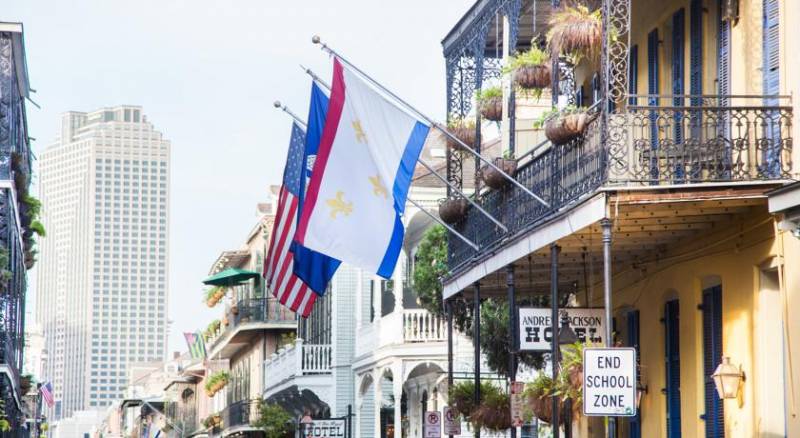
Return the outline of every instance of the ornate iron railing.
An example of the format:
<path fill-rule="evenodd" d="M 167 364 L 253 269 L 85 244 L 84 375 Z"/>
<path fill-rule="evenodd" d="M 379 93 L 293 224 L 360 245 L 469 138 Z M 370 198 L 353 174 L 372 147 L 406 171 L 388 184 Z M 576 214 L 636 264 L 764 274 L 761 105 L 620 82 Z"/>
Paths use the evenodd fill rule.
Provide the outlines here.
<path fill-rule="evenodd" d="M 269 298 L 247 298 L 239 300 L 235 306 L 232 306 L 227 310 L 231 320 L 231 328 L 247 322 L 292 322 L 296 320 L 295 314 L 278 303 L 277 300 Z"/>
<path fill-rule="evenodd" d="M 513 186 L 481 192 L 477 198 L 484 208 L 508 227 L 508 232 L 504 232 L 474 208 L 469 208 L 466 217 L 455 225 L 456 229 L 481 247 L 478 252 L 451 235 L 449 241 L 449 267 L 456 269 L 475 257 L 491 251 L 508 239 L 534 228 L 557 213 L 593 193 L 601 186 L 642 186 L 677 185 L 718 182 L 776 181 L 797 178 L 797 171 L 792 162 L 792 107 L 788 105 L 764 105 L 759 103 L 775 100 L 777 96 L 645 96 L 646 104 L 640 104 L 642 96 L 630 96 L 626 111 L 608 114 L 608 131 L 601 142 L 600 117 L 590 123 L 583 137 L 563 145 L 545 144 L 520 159 L 515 178 L 545 200 L 550 206 L 544 205 Z M 660 106 L 661 101 L 668 101 L 670 106 Z"/>
<path fill-rule="evenodd" d="M 222 411 L 223 427 L 228 429 L 245 426 L 252 426 L 260 419 L 260 400 L 256 399 L 244 400 L 233 403 L 228 406 Z"/>

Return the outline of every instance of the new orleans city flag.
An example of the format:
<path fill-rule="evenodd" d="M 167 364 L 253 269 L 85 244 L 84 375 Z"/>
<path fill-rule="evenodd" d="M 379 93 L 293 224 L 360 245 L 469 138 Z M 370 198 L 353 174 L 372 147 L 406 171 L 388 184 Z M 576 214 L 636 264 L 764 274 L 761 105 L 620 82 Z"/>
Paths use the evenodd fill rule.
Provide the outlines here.
<path fill-rule="evenodd" d="M 334 58 L 333 78 L 328 110 L 318 152 L 294 241 L 305 247 L 387 278 L 391 277 L 401 249 L 404 233 L 401 217 L 403 212 L 414 169 L 430 127 L 386 98 L 357 74 Z"/>

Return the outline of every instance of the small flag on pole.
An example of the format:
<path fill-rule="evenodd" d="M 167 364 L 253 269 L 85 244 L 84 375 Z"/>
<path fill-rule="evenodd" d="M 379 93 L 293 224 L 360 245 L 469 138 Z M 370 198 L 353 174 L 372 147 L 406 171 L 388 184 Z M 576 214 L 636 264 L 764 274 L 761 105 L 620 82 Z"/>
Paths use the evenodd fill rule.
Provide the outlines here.
<path fill-rule="evenodd" d="M 51 383 L 52 382 L 48 381 L 40 386 L 40 392 L 43 399 L 51 409 L 54 405 L 54 401 L 53 388 Z"/>
<path fill-rule="evenodd" d="M 294 273 L 294 255 L 291 249 L 292 237 L 295 233 L 298 211 L 299 196 L 302 188 L 306 172 L 303 165 L 304 155 L 305 132 L 294 122 L 292 129 L 290 144 L 282 184 L 279 195 L 278 206 L 267 255 L 265 259 L 263 275 L 273 295 L 285 306 L 305 317 L 309 315 L 316 299 L 317 294 L 298 277 Z"/>
<path fill-rule="evenodd" d="M 191 357 L 196 359 L 200 358 L 201 359 L 206 357 L 206 353 L 204 341 L 202 335 L 198 332 L 194 333 L 184 332 L 184 336 L 186 340 L 189 350 Z"/>
<path fill-rule="evenodd" d="M 317 156 L 294 240 L 304 247 L 387 278 L 391 278 L 401 250 L 404 236 L 402 216 L 415 167 L 430 128 L 426 122 L 420 120 L 377 91 L 353 70 L 342 65 L 338 58 L 334 58 L 334 73 L 328 111 Z"/>

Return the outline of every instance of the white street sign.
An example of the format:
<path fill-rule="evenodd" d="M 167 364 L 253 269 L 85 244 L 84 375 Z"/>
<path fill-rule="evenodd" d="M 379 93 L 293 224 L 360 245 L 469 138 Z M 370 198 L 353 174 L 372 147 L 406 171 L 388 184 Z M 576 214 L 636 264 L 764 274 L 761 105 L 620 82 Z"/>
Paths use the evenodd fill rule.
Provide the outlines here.
<path fill-rule="evenodd" d="M 585 416 L 636 416 L 636 352 L 634 348 L 585 348 L 583 354 L 583 411 Z"/>
<path fill-rule="evenodd" d="M 424 423 L 424 438 L 441 438 L 441 413 L 438 411 L 429 411 L 425 412 Z"/>
<path fill-rule="evenodd" d="M 444 420 L 443 424 L 444 428 L 444 435 L 461 435 L 461 423 L 460 418 L 457 412 L 453 409 L 447 406 L 443 407 L 443 414 Z"/>
<path fill-rule="evenodd" d="M 519 330 L 520 350 L 527 351 L 549 351 L 551 347 L 552 330 L 551 321 L 551 308 L 519 308 Z M 602 345 L 604 341 L 605 319 L 603 308 L 565 308 L 561 310 L 567 313 L 570 319 L 570 325 L 580 342 Z"/>
<path fill-rule="evenodd" d="M 318 438 L 342 438 L 346 436 L 346 428 L 347 424 L 345 419 L 312 419 L 309 417 L 307 422 L 305 418 L 300 422 L 303 426 L 303 437 Z"/>

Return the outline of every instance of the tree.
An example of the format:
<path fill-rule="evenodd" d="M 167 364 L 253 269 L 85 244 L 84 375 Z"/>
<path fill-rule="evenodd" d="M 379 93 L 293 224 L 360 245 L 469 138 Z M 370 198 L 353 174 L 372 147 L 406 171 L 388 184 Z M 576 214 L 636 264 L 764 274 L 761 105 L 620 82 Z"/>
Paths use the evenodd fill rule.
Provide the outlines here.
<path fill-rule="evenodd" d="M 253 425 L 260 428 L 265 431 L 265 438 L 289 438 L 293 437 L 294 427 L 293 417 L 283 408 L 277 404 L 262 402 L 259 407 L 260 413 L 259 419 Z"/>

